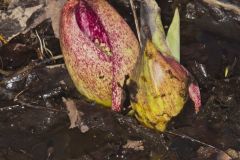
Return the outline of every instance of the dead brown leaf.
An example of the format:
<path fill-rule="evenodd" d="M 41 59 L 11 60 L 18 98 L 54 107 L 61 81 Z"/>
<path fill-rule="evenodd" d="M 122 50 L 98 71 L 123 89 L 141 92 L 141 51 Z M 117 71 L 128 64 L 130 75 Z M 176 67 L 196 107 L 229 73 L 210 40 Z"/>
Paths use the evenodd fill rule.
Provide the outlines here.
<path fill-rule="evenodd" d="M 47 16 L 51 18 L 53 30 L 54 30 L 54 33 L 57 38 L 59 38 L 59 27 L 61 12 L 63 6 L 67 0 L 46 0 L 46 7 L 47 5 L 46 10 Z"/>
<path fill-rule="evenodd" d="M 144 146 L 142 141 L 127 140 L 127 142 L 123 147 L 123 148 L 128 149 L 134 149 L 136 151 L 140 151 L 144 150 Z"/>
<path fill-rule="evenodd" d="M 68 115 L 70 122 L 70 126 L 69 128 L 71 129 L 77 127 L 81 130 L 82 133 L 84 133 L 88 131 L 89 129 L 89 127 L 83 123 L 82 118 L 82 117 L 84 114 L 77 109 L 76 104 L 72 99 L 68 99 L 62 98 L 64 103 L 65 103 L 68 113 Z"/>

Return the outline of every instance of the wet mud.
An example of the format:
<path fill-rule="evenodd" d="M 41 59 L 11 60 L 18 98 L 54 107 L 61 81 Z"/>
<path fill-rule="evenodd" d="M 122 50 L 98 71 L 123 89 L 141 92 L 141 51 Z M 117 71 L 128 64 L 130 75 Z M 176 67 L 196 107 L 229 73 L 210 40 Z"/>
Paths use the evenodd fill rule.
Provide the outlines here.
<path fill-rule="evenodd" d="M 240 25 L 240 15 L 223 9 L 210 6 L 204 2 L 183 0 L 185 1 L 160 1 L 163 20 L 166 30 L 172 18 L 175 6 L 179 6 L 181 15 L 181 62 L 194 76 L 200 87 L 203 105 L 199 113 L 195 114 L 192 102 L 188 101 L 182 112 L 169 123 L 167 131 L 162 133 L 146 128 L 137 122 L 135 118 L 122 113 L 114 113 L 110 110 L 87 100 L 77 92 L 63 64 L 63 60 L 40 60 L 38 53 L 39 43 L 35 33 L 36 29 L 40 37 L 44 37 L 48 48 L 53 52 L 53 57 L 61 54 L 58 40 L 54 35 L 50 20 L 46 20 L 38 26 L 25 34 L 18 35 L 7 44 L 0 47 L 0 68 L 6 72 L 0 74 L 0 160 L 101 160 L 105 159 L 146 160 L 211 160 L 240 159 L 240 77 Z M 74 100 L 79 111 L 83 113 L 82 119 L 84 124 L 88 126 L 89 130 L 83 134 L 79 129 L 69 129 L 70 124 L 65 105 L 62 101 L 63 96 Z M 126 20 L 134 31 L 134 23 L 129 2 L 111 0 L 110 2 Z M 129 140 L 136 142 L 140 142 L 140 146 L 130 147 L 125 147 Z M 232 0 L 231 4 L 237 5 L 239 2 Z"/>

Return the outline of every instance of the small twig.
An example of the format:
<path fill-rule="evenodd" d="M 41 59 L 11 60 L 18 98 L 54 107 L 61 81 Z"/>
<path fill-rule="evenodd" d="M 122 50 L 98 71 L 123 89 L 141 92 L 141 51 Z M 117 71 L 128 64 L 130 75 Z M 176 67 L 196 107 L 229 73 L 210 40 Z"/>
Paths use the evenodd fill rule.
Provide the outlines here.
<path fill-rule="evenodd" d="M 11 71 L 7 71 L 0 69 L 0 74 L 4 75 L 5 76 L 9 76 L 12 72 Z"/>
<path fill-rule="evenodd" d="M 38 66 L 42 66 L 40 65 L 46 64 L 53 61 L 60 59 L 63 59 L 63 55 L 59 55 L 52 57 L 39 62 L 37 65 Z"/>
<path fill-rule="evenodd" d="M 175 136 L 179 137 L 183 139 L 187 139 L 191 141 L 202 145 L 213 149 L 216 150 L 220 151 L 228 155 L 229 154 L 224 151 L 220 149 L 215 147 L 215 146 L 208 144 L 199 140 L 186 135 L 184 135 L 172 132 L 173 131 L 164 131 L 164 133 Z"/>
<path fill-rule="evenodd" d="M 27 90 L 29 89 L 27 88 L 26 88 L 21 91 L 15 96 L 13 101 L 16 102 L 17 101 L 19 96 L 20 96 Z"/>
<path fill-rule="evenodd" d="M 239 7 L 236 5 L 235 5 L 228 3 L 222 2 L 218 0 L 203 0 L 204 2 L 210 4 L 208 5 L 212 5 L 216 7 L 221 7 L 225 9 L 225 10 L 232 11 L 237 14 L 240 15 L 240 7 Z"/>
<path fill-rule="evenodd" d="M 63 57 L 63 55 L 58 55 L 53 57 L 49 58 L 52 60 L 62 59 Z"/>
<path fill-rule="evenodd" d="M 60 68 L 64 68 L 65 66 L 65 64 L 57 64 L 55 65 L 49 65 L 45 67 L 49 69 Z"/>
<path fill-rule="evenodd" d="M 20 107 L 21 106 L 17 104 L 17 105 L 8 106 L 2 107 L 0 109 L 1 113 L 3 111 L 7 111 L 15 109 Z"/>
<path fill-rule="evenodd" d="M 43 44 L 41 39 L 37 31 L 37 29 L 35 32 L 39 42 L 40 46 L 40 52 L 42 58 L 44 55 L 43 48 Z"/>
<path fill-rule="evenodd" d="M 45 54 L 47 54 L 51 56 L 49 57 L 54 57 L 53 53 L 52 52 L 49 48 L 46 47 L 46 42 L 44 38 L 41 39 L 36 29 L 36 35 L 38 39 L 40 46 L 40 57 L 41 55 L 40 59 L 42 59 L 42 57 L 46 57 Z"/>
<path fill-rule="evenodd" d="M 141 49 L 142 47 L 142 43 L 140 34 L 140 30 L 139 23 L 136 12 L 136 7 L 133 1 L 134 0 L 130 0 L 130 3 L 134 18 L 135 24 L 136 29 L 139 42 Z"/>
<path fill-rule="evenodd" d="M 49 57 L 53 57 L 53 54 L 51 50 L 46 47 L 45 39 L 43 39 L 43 47 L 46 53 L 47 53 L 51 56 Z"/>
<path fill-rule="evenodd" d="M 8 77 L 5 79 L 1 81 L 0 80 L 0 84 L 2 84 L 14 78 L 14 77 L 18 77 L 21 76 L 23 78 L 27 76 L 29 74 L 26 74 L 30 72 L 35 68 L 41 66 L 50 62 L 58 59 L 62 59 L 63 57 L 63 55 L 57 55 L 59 56 L 55 56 L 48 59 L 43 60 L 39 62 L 35 62 L 37 61 L 31 63 L 27 66 L 18 71 L 9 77 Z"/>
<path fill-rule="evenodd" d="M 17 99 L 16 102 L 23 106 L 30 108 L 42 110 L 46 110 L 56 112 L 61 112 L 66 113 L 67 111 L 57 109 L 44 107 L 43 106 L 39 106 L 27 103 L 21 100 Z"/>
<path fill-rule="evenodd" d="M 33 63 L 29 64 L 29 65 L 25 67 L 13 74 L 1 81 L 0 80 L 0 84 L 4 84 L 6 82 L 13 82 L 18 81 L 15 79 L 20 79 L 26 77 L 31 70 L 36 66 L 34 65 L 36 64 Z"/>
<path fill-rule="evenodd" d="M 26 151 L 22 149 L 19 149 L 19 152 L 23 154 L 32 159 L 33 159 L 33 156 L 29 153 Z"/>
<path fill-rule="evenodd" d="M 52 108 L 48 108 L 46 107 L 33 105 L 25 102 L 17 98 L 19 97 L 19 96 L 23 94 L 27 89 L 28 91 L 28 88 L 27 88 L 23 90 L 17 94 L 14 98 L 14 102 L 16 102 L 23 106 L 30 108 L 39 109 L 43 110 L 47 110 L 57 112 L 67 112 L 65 111 L 64 111 Z"/>

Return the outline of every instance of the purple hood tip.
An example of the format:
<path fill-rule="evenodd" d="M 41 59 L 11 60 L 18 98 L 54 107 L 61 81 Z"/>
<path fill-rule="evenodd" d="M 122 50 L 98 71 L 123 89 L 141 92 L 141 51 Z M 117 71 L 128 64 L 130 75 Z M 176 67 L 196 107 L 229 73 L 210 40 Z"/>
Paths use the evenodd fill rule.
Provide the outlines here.
<path fill-rule="evenodd" d="M 188 92 L 189 90 L 189 95 L 191 99 L 194 103 L 195 111 L 197 113 L 199 112 L 201 105 L 201 99 L 199 86 L 196 84 L 192 83 L 189 85 Z"/>

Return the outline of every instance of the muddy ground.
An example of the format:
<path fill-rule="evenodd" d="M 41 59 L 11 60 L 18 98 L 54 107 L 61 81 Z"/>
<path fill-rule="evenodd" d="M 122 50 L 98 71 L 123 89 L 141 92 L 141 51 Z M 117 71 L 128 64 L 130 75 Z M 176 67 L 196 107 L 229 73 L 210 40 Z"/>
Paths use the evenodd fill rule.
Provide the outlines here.
<path fill-rule="evenodd" d="M 1 67 L 0 80 L 0 160 L 92 160 L 115 159 L 138 160 L 213 160 L 240 159 L 240 82 L 240 64 L 239 60 L 240 52 L 240 15 L 234 12 L 213 6 L 198 0 L 170 1 L 159 1 L 162 11 L 163 22 L 167 28 L 171 20 L 175 6 L 179 5 L 181 16 L 181 63 L 194 75 L 200 86 L 203 105 L 199 113 L 195 115 L 192 102 L 188 101 L 181 114 L 172 120 L 169 125 L 166 133 L 160 133 L 140 125 L 135 119 L 124 114 L 114 113 L 107 109 L 88 101 L 77 92 L 63 64 L 63 59 L 53 61 L 48 58 L 52 56 L 47 55 L 43 60 L 39 59 L 39 41 L 36 35 L 36 30 L 40 37 L 45 39 L 47 48 L 56 56 L 61 54 L 58 40 L 55 36 L 49 19 L 45 20 L 39 25 L 26 33 L 20 34 L 4 45 L 0 46 L 0 63 Z M 61 97 L 71 98 L 75 101 L 79 110 L 83 113 L 82 120 L 89 130 L 83 134 L 79 129 L 69 129 L 70 124 L 65 106 Z M 127 2 L 111 0 L 111 3 L 127 21 L 134 30 L 134 26 L 130 8 Z M 230 1 L 223 1 L 238 6 L 239 2 L 234 0 Z M 132 148 L 125 145 L 133 142 Z M 2 6 L 0 10 L 6 10 L 6 6 Z"/>

